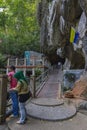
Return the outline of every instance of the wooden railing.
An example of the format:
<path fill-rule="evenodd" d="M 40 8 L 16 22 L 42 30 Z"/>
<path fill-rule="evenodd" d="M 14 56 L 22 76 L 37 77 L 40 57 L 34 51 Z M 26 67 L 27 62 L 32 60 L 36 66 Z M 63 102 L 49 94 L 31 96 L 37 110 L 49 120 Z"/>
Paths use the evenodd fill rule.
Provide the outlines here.
<path fill-rule="evenodd" d="M 7 76 L 2 74 L 0 74 L 0 124 L 5 122 L 5 118 L 6 104 L 7 90 Z"/>

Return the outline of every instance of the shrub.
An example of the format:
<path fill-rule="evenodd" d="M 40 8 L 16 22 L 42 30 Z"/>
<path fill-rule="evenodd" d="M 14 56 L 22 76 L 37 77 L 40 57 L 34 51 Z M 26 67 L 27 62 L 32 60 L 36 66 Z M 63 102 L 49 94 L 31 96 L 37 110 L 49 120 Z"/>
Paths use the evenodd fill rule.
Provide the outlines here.
<path fill-rule="evenodd" d="M 39 68 L 36 68 L 35 71 L 35 75 L 37 78 L 40 74 L 41 75 L 42 72 L 41 71 Z"/>

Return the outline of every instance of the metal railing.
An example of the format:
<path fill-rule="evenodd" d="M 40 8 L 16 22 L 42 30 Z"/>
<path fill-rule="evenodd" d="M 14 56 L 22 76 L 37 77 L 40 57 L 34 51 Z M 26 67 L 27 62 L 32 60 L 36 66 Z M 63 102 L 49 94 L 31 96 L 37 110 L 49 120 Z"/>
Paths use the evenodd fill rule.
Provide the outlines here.
<path fill-rule="evenodd" d="M 26 78 L 28 79 L 26 80 L 30 80 L 29 86 L 29 90 L 30 89 L 32 93 L 34 98 L 36 97 L 44 86 L 48 78 L 49 73 L 49 69 L 47 70 L 40 75 L 40 76 L 36 78 L 37 77 L 31 77 L 31 79 Z M 7 113 L 6 117 L 8 117 L 11 113 L 12 106 L 11 108 L 12 105 L 11 100 L 10 98 L 9 100 L 8 98 L 6 107 Z"/>
<path fill-rule="evenodd" d="M 41 74 L 41 75 L 37 77 L 33 76 L 31 77 L 30 88 L 33 94 L 34 99 L 39 93 L 45 84 L 48 78 L 49 73 L 49 69 L 46 70 L 46 71 Z"/>
<path fill-rule="evenodd" d="M 36 94 L 38 94 L 46 82 L 48 78 L 49 73 L 49 69 L 47 70 L 40 75 L 40 76 L 36 78 L 36 92 L 35 90 Z"/>

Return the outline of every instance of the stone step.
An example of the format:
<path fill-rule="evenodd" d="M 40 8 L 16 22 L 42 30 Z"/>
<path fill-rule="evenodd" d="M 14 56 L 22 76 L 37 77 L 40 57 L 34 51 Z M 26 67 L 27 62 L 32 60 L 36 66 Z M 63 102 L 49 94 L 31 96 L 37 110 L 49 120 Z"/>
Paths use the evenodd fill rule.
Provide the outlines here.
<path fill-rule="evenodd" d="M 34 100 L 33 100 L 29 103 L 26 105 L 26 109 L 27 109 L 28 116 L 39 119 L 53 121 L 60 121 L 68 119 L 73 117 L 76 113 L 76 109 L 73 105 L 65 103 L 64 101 L 63 103 L 63 100 L 47 98 L 48 99 L 44 98 L 38 98 Z"/>
<path fill-rule="evenodd" d="M 31 103 L 34 104 L 41 106 L 48 106 L 49 107 L 54 106 L 58 106 L 64 104 L 64 103 L 63 99 L 59 99 L 47 98 L 36 98 L 38 99 L 33 99 L 32 98 Z"/>

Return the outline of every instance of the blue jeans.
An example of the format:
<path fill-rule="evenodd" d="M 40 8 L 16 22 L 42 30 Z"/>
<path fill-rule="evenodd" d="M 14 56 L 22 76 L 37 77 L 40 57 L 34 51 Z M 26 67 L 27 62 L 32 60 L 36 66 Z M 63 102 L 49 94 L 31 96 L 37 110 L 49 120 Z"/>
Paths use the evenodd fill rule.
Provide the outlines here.
<path fill-rule="evenodd" d="M 26 112 L 25 103 L 23 103 L 19 102 L 20 115 L 20 122 L 23 123 L 25 122 L 27 114 Z"/>
<path fill-rule="evenodd" d="M 11 91 L 10 92 L 9 91 L 10 97 L 12 101 L 12 113 L 14 116 L 18 116 L 19 114 L 18 99 L 18 95 L 16 91 Z"/>

